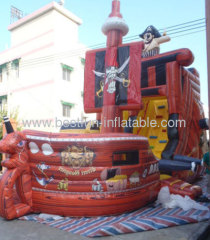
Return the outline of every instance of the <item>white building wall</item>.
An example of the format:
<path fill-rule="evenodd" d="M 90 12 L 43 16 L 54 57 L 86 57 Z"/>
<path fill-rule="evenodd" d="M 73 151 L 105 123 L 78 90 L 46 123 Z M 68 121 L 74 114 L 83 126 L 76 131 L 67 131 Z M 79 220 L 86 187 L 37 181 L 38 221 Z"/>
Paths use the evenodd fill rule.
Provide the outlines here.
<path fill-rule="evenodd" d="M 54 20 L 55 40 L 55 47 L 58 52 L 65 52 L 66 50 L 75 49 L 75 47 L 78 47 L 78 24 L 75 23 L 75 22 L 67 20 L 66 16 L 62 15 L 57 11 L 53 10 L 52 15 Z"/>
<path fill-rule="evenodd" d="M 21 44 L 27 41 L 45 33 L 52 29 L 54 29 L 54 21 L 52 11 L 50 11 L 42 15 L 37 18 L 31 20 L 20 26 L 17 26 L 15 29 L 15 25 L 14 27 L 12 23 L 8 28 L 10 30 L 11 28 L 11 47 Z"/>
<path fill-rule="evenodd" d="M 70 119 L 75 120 L 80 118 L 85 115 L 83 109 L 83 98 L 80 94 L 83 92 L 84 80 L 84 66 L 81 62 L 81 58 L 84 58 L 85 52 L 85 46 L 78 43 L 78 26 L 82 21 L 64 8 L 53 2 L 39 10 L 11 25 L 7 28 L 11 31 L 11 48 L 4 52 L 0 53 L 0 65 L 11 61 L 20 57 L 19 70 L 19 76 L 17 79 L 15 70 L 9 66 L 8 73 L 4 72 L 4 82 L 0 84 L 0 96 L 4 95 L 8 95 L 8 103 L 10 112 L 15 110 L 13 109 L 18 109 L 20 120 L 28 121 L 33 120 L 53 120 L 50 127 L 43 126 L 43 123 L 40 127 L 34 126 L 25 126 L 25 128 L 52 131 L 59 130 L 54 128 L 55 119 L 64 120 L 62 113 L 62 106 L 61 101 L 72 103 L 74 106 L 71 111 L 71 115 Z M 68 82 L 62 79 L 62 68 L 61 63 L 65 64 L 73 68 L 71 75 L 71 81 Z"/>

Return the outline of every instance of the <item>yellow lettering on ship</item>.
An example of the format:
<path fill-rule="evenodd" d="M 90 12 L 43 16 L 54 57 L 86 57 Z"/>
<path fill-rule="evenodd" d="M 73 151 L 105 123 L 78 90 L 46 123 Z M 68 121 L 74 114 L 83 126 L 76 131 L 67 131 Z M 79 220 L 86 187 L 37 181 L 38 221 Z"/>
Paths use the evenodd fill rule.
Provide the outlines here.
<path fill-rule="evenodd" d="M 63 173 L 68 176 L 79 176 L 80 175 L 80 171 L 78 170 L 71 171 L 64 168 L 63 167 L 59 167 L 59 171 Z"/>
<path fill-rule="evenodd" d="M 63 167 L 59 167 L 59 168 L 58 170 L 63 173 L 67 176 L 73 176 L 86 175 L 96 172 L 96 168 L 92 167 L 87 170 L 77 170 L 71 171 Z"/>
<path fill-rule="evenodd" d="M 92 167 L 91 168 L 87 170 L 81 171 L 81 175 L 86 175 L 96 172 L 96 168 Z"/>

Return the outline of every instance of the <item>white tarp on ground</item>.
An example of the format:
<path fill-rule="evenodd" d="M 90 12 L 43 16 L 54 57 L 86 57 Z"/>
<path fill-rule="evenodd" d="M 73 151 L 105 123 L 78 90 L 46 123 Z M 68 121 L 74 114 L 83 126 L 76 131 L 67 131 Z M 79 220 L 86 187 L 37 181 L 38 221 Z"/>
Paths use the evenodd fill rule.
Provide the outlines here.
<path fill-rule="evenodd" d="M 206 210 L 208 211 L 209 210 L 207 207 L 200 204 L 193 200 L 188 196 L 182 197 L 181 195 L 175 194 L 170 194 L 169 188 L 166 186 L 167 187 L 162 187 L 158 195 L 157 204 L 161 204 L 163 208 L 172 208 L 179 207 L 183 209 L 185 211 L 187 211 L 191 209 Z"/>

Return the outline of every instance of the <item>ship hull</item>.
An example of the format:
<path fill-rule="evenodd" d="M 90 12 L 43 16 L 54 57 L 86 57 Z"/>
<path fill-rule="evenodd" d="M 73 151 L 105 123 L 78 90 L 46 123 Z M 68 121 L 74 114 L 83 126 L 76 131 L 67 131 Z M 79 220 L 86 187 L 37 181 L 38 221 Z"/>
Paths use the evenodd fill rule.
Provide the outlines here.
<path fill-rule="evenodd" d="M 91 193 L 77 193 L 63 192 L 65 193 L 51 191 L 47 191 L 39 189 L 33 189 L 33 212 L 42 212 L 52 214 L 56 214 L 64 216 L 77 216 L 79 217 L 84 216 L 88 217 L 93 216 L 114 215 L 121 214 L 127 212 L 133 211 L 155 200 L 157 197 L 158 192 L 160 188 L 160 182 L 154 182 L 156 183 L 151 183 L 142 187 L 125 191 L 112 193 L 111 192 Z"/>

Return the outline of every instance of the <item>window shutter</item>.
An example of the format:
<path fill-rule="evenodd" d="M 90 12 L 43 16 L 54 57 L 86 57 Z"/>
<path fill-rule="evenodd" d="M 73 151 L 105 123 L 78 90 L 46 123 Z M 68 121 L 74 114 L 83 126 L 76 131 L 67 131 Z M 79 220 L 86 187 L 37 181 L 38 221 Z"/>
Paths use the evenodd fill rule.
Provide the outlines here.
<path fill-rule="evenodd" d="M 75 104 L 63 101 L 61 101 L 62 105 L 73 107 L 75 106 Z"/>
<path fill-rule="evenodd" d="M 0 68 L 1 70 L 7 67 L 7 63 L 3 63 L 5 64 L 0 65 Z"/>
<path fill-rule="evenodd" d="M 81 58 L 81 63 L 84 64 L 85 64 L 85 58 Z"/>
<path fill-rule="evenodd" d="M 61 63 L 63 69 L 66 69 L 72 71 L 74 70 L 74 68 L 67 65 Z"/>

